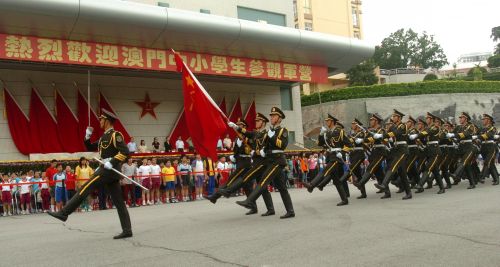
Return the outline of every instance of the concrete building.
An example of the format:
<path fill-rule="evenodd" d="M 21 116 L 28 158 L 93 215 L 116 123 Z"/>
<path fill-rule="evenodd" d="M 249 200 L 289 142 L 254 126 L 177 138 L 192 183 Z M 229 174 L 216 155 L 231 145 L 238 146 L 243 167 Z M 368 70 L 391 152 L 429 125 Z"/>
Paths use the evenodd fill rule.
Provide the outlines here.
<path fill-rule="evenodd" d="M 363 30 L 362 9 L 361 11 L 362 2 L 358 0 L 293 0 L 294 8 L 294 18 L 295 28 L 351 38 L 359 39 L 363 39 Z M 301 87 L 301 92 L 307 95 L 313 93 L 345 87 L 349 84 L 344 73 L 339 73 L 329 77 L 328 83 L 322 84 L 315 83 L 305 84 Z"/>
<path fill-rule="evenodd" d="M 344 71 L 372 55 L 374 49 L 355 39 L 273 25 L 285 21 L 286 26 L 292 26 L 293 6 L 289 1 L 229 0 L 206 6 L 207 1 L 165 1 L 160 4 L 150 1 L 150 5 L 116 0 L 69 0 L 63 2 L 50 0 L 0 1 L 0 74 L 3 84 L 29 120 L 35 112 L 30 111 L 30 88 L 36 88 L 45 105 L 55 118 L 54 88 L 60 92 L 75 116 L 79 113 L 76 102 L 78 93 L 75 83 L 86 96 L 88 70 L 91 74 L 89 103 L 98 114 L 99 92 L 105 96 L 130 135 L 151 145 L 153 137 L 159 137 L 160 141 L 170 134 L 183 108 L 182 86 L 173 61 L 170 47 L 180 52 L 215 101 L 226 98 L 229 111 L 239 96 L 244 113 L 254 99 L 257 111 L 267 114 L 272 106 L 281 106 L 287 117 L 285 124 L 290 131 L 291 143 L 302 144 L 303 136 L 299 86 L 304 83 L 326 81 L 329 76 Z M 20 153 L 18 144 L 12 139 L 12 127 L 17 123 L 0 116 L 0 160 L 26 160 L 41 156 L 34 153 Z M 156 118 L 149 116 L 141 117 L 141 108 L 135 102 L 144 100 L 147 93 L 153 102 L 158 102 Z M 182 7 L 189 2 L 191 11 L 165 7 L 167 5 Z M 0 101 L 0 109 L 6 109 L 4 101 Z M 32 129 L 34 134 L 45 129 Z M 63 155 L 74 159 L 78 155 Z M 62 157 L 55 154 L 49 157 Z M 76 51 L 76 44 L 81 50 Z"/>
<path fill-rule="evenodd" d="M 487 67 L 488 61 L 487 63 L 488 58 L 494 54 L 490 52 L 475 52 L 473 53 L 469 53 L 461 55 L 459 57 L 454 64 L 448 65 L 444 67 L 439 71 L 439 75 L 443 77 L 454 76 L 466 76 L 469 70 L 477 66 L 483 67 Z"/>

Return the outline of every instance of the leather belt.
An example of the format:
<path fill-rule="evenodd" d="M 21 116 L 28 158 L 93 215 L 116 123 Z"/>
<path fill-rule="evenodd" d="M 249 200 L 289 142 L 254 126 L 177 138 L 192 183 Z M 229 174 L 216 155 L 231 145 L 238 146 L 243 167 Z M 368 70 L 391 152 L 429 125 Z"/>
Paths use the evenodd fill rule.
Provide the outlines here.
<path fill-rule="evenodd" d="M 377 144 L 372 147 L 377 148 L 381 147 L 386 148 L 387 146 L 383 144 Z"/>
<path fill-rule="evenodd" d="M 439 141 L 431 141 L 426 143 L 429 145 L 435 145 L 439 144 Z"/>
<path fill-rule="evenodd" d="M 440 147 L 448 147 L 448 145 L 440 145 Z"/>
<path fill-rule="evenodd" d="M 456 146 L 454 145 L 447 145 L 448 147 L 453 148 Z"/>
<path fill-rule="evenodd" d="M 483 143 L 497 143 L 493 140 L 488 140 Z"/>
<path fill-rule="evenodd" d="M 353 150 L 364 150 L 364 148 L 362 147 L 354 147 Z"/>
<path fill-rule="evenodd" d="M 394 143 L 397 145 L 403 145 L 408 143 L 405 141 L 399 141 Z"/>
<path fill-rule="evenodd" d="M 251 156 L 252 155 L 242 154 L 240 155 L 238 155 L 238 157 L 245 158 L 250 158 Z"/>
<path fill-rule="evenodd" d="M 463 140 L 459 142 L 463 144 L 464 143 L 472 143 L 472 140 Z"/>
<path fill-rule="evenodd" d="M 416 145 L 408 145 L 408 148 L 415 148 L 418 146 Z"/>
<path fill-rule="evenodd" d="M 275 154 L 284 153 L 284 150 L 273 150 L 272 149 L 271 154 Z"/>
<path fill-rule="evenodd" d="M 340 148 L 331 148 L 327 150 L 330 152 L 339 152 L 343 150 Z"/>

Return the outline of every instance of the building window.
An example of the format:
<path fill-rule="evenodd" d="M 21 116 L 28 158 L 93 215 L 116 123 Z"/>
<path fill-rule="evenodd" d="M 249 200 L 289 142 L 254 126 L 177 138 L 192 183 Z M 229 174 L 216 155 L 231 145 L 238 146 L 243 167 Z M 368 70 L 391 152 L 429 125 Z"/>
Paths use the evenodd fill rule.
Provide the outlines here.
<path fill-rule="evenodd" d="M 358 28 L 360 27 L 359 24 L 359 16 L 357 11 L 357 7 L 356 6 L 352 6 L 352 12 L 353 26 Z"/>
<path fill-rule="evenodd" d="M 276 13 L 260 10 L 245 7 L 239 6 L 237 8 L 238 18 L 241 19 L 253 21 L 258 22 L 263 22 L 274 25 L 283 26 L 287 27 L 286 20 L 286 16 L 283 14 Z"/>
<path fill-rule="evenodd" d="M 292 91 L 290 86 L 282 86 L 284 87 L 280 87 L 281 103 L 282 110 L 293 110 L 293 104 L 292 95 Z"/>
<path fill-rule="evenodd" d="M 289 131 L 288 134 L 288 144 L 292 144 L 296 143 L 295 135 L 295 131 Z"/>
<path fill-rule="evenodd" d="M 313 31 L 313 23 L 311 22 L 305 22 L 304 27 L 305 30 L 309 31 Z"/>
<path fill-rule="evenodd" d="M 353 38 L 361 39 L 360 33 L 358 31 L 354 31 L 353 36 L 355 37 Z"/>
<path fill-rule="evenodd" d="M 311 0 L 303 0 L 304 2 L 304 13 L 306 14 L 310 14 L 312 13 L 311 4 Z"/>
<path fill-rule="evenodd" d="M 200 9 L 200 13 L 209 14 L 211 14 L 211 11 L 207 9 Z"/>
<path fill-rule="evenodd" d="M 170 7 L 169 3 L 163 2 L 158 2 L 157 5 L 161 7 L 168 7 L 166 8 Z"/>
<path fill-rule="evenodd" d="M 294 17 L 296 21 L 298 18 L 297 2 L 297 0 L 294 0 L 293 3 Z"/>

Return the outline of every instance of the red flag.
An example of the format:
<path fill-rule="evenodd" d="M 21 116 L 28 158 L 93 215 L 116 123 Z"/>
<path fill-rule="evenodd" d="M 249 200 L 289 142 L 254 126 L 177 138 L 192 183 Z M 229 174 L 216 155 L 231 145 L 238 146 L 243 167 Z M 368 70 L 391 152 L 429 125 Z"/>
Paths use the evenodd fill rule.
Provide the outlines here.
<path fill-rule="evenodd" d="M 113 126 L 114 129 L 122 133 L 123 136 L 126 144 L 130 141 L 130 136 L 129 134 L 120 120 L 116 120 Z M 113 109 L 104 95 L 103 95 L 101 91 L 100 94 L 99 101 L 100 109 L 105 109 L 116 115 L 116 113 Z"/>
<path fill-rule="evenodd" d="M 255 129 L 256 110 L 255 101 L 256 100 L 253 100 L 247 111 L 246 115 L 245 116 L 245 121 L 247 122 L 248 126 L 247 125 L 247 130 L 251 131 Z"/>
<path fill-rule="evenodd" d="M 47 153 L 62 152 L 63 150 L 59 139 L 58 126 L 53 116 L 41 98 L 39 94 L 36 89 L 32 88 L 30 106 L 30 128 L 33 142 L 39 142 L 41 150 L 37 151 L 40 153 Z"/>
<path fill-rule="evenodd" d="M 179 54 L 174 52 L 177 68 L 177 70 L 182 72 L 182 77 L 184 100 L 185 115 L 187 127 L 194 146 L 201 155 L 215 159 L 217 158 L 216 146 L 219 138 L 226 130 L 227 117 L 215 103 L 188 67 L 182 60 Z"/>
<path fill-rule="evenodd" d="M 78 120 L 61 94 L 56 90 L 55 105 L 55 112 L 57 119 L 57 124 L 59 136 L 59 139 L 62 140 L 61 145 L 64 151 L 72 153 L 81 151 L 85 151 L 83 143 L 79 138 Z"/>
<path fill-rule="evenodd" d="M 4 110 L 7 120 L 12 139 L 19 152 L 25 155 L 27 155 L 33 151 L 30 150 L 34 147 L 31 144 L 31 133 L 29 125 L 29 121 L 27 117 L 18 104 L 12 96 L 10 92 L 4 87 L 4 96 L 5 110 Z"/>
<path fill-rule="evenodd" d="M 227 114 L 227 110 L 225 97 L 224 96 L 220 104 L 219 103 L 219 108 L 226 116 Z"/>
<path fill-rule="evenodd" d="M 79 138 L 83 144 L 84 141 L 86 128 L 88 127 L 89 118 L 88 117 L 88 112 L 89 104 L 85 98 L 77 88 L 78 100 L 78 114 L 79 128 L 78 126 Z M 100 128 L 100 124 L 97 116 L 91 108 L 90 117 L 90 126 L 94 128 L 94 131 L 91 137 L 91 141 L 94 142 L 98 140 L 102 134 L 102 130 Z"/>
<path fill-rule="evenodd" d="M 229 120 L 236 123 L 239 119 L 243 119 L 242 116 L 242 111 L 241 104 L 239 96 L 231 111 L 230 115 Z M 233 140 L 236 136 L 236 132 L 232 129 L 228 129 L 227 134 L 229 134 L 231 139 Z"/>
<path fill-rule="evenodd" d="M 189 138 L 189 133 L 186 122 L 184 108 L 182 108 L 181 112 L 175 123 L 169 136 L 169 143 L 173 149 L 174 147 L 175 149 L 175 144 L 179 136 L 181 136 L 181 138 L 184 142 Z M 187 147 L 185 142 L 184 144 L 186 148 Z"/>

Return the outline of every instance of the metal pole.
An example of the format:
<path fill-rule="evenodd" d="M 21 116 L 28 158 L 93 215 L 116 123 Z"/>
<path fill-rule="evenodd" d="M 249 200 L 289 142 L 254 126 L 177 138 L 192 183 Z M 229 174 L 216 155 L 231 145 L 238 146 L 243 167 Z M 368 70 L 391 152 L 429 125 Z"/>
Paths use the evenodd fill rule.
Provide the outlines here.
<path fill-rule="evenodd" d="M 140 187 L 144 190 L 149 191 L 149 189 L 148 189 L 139 183 L 132 179 L 127 176 L 114 168 L 112 168 L 111 171 L 112 171 L 131 182 Z M 104 165 L 104 162 L 99 159 L 95 157 L 93 159 L 95 160 L 102 165 Z"/>
<path fill-rule="evenodd" d="M 90 128 L 91 124 L 90 116 L 91 112 L 91 109 L 90 104 L 91 106 L 90 97 L 90 89 L 91 91 L 90 84 L 90 70 L 88 70 L 88 84 L 87 93 L 88 109 L 88 125 Z"/>

